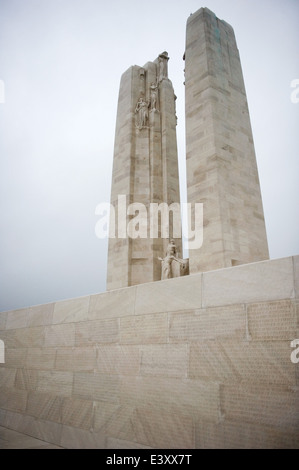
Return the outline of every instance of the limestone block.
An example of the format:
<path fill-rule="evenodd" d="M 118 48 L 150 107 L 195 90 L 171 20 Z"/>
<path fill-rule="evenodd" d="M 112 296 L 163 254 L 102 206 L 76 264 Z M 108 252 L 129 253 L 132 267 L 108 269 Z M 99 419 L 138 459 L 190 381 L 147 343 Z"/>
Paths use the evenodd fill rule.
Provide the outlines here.
<path fill-rule="evenodd" d="M 64 323 L 68 323 L 82 321 L 86 321 L 88 318 L 89 300 L 89 296 L 85 297 L 58 302 L 55 303 L 53 318 L 53 324 Z"/>
<path fill-rule="evenodd" d="M 29 369 L 37 369 L 46 370 L 53 369 L 54 367 L 56 353 L 56 349 L 52 348 L 28 348 L 27 352 L 26 363 L 26 367 Z"/>
<path fill-rule="evenodd" d="M 142 354 L 141 365 L 141 369 L 140 371 L 141 375 L 161 376 L 168 377 L 187 377 L 189 356 L 189 345 L 156 345 L 147 345 L 141 347 Z"/>
<path fill-rule="evenodd" d="M 95 345 L 98 343 L 113 343 L 118 342 L 119 338 L 119 319 L 111 319 L 113 320 L 93 321 L 89 321 L 81 323 L 76 324 L 76 346 L 88 346 Z"/>
<path fill-rule="evenodd" d="M 133 442 L 155 448 L 190 448 L 193 444 L 194 435 L 193 420 L 192 415 L 184 414 L 179 407 L 174 406 L 165 411 L 164 406 L 159 406 L 151 401 L 149 405 L 139 403 L 124 405 L 108 409 L 103 409 L 98 403 L 95 409 L 95 429 L 99 429 L 108 436 L 118 439 Z"/>
<path fill-rule="evenodd" d="M 203 379 L 210 380 L 223 383 L 227 382 L 234 383 L 249 383 L 282 384 L 296 385 L 295 366 L 290 360 L 290 349 L 288 341 L 254 342 L 243 341 L 236 339 L 228 339 L 224 340 L 212 340 L 195 343 L 190 346 L 190 378 Z"/>
<path fill-rule="evenodd" d="M 5 420 L 3 425 L 8 428 L 11 429 L 18 430 L 20 426 L 20 424 L 22 420 L 24 415 L 20 413 L 15 412 L 6 410 L 2 410 L 5 411 L 5 417 L 2 419 L 6 419 Z"/>
<path fill-rule="evenodd" d="M 296 315 L 295 306 L 291 300 L 280 300 L 282 301 L 267 302 L 252 304 L 247 306 L 248 324 L 249 334 L 253 340 L 261 340 L 265 341 L 274 340 L 291 340 L 295 338 L 296 332 Z"/>
<path fill-rule="evenodd" d="M 75 345 L 75 324 L 63 324 L 59 325 L 47 326 L 45 328 L 45 342 L 44 347 L 71 347 Z"/>
<path fill-rule="evenodd" d="M 21 368 L 25 366 L 26 356 L 26 350 L 22 349 L 5 349 L 5 364 L 3 364 L 3 367 L 16 368 Z"/>
<path fill-rule="evenodd" d="M 23 328 L 27 326 L 27 320 L 29 312 L 29 309 L 18 309 L 20 310 L 11 311 L 7 312 L 6 329 L 12 329 Z"/>
<path fill-rule="evenodd" d="M 19 348 L 42 347 L 44 340 L 44 327 L 31 327 L 29 328 L 25 328 L 19 329 L 12 331 L 13 337 L 12 336 L 14 347 Z"/>
<path fill-rule="evenodd" d="M 296 320 L 296 324 L 297 336 L 295 337 L 299 338 L 299 299 L 297 299 L 293 301 L 293 306 L 295 310 Z"/>
<path fill-rule="evenodd" d="M 26 390 L 35 390 L 37 385 L 38 374 L 37 371 L 33 370 L 25 369 L 18 369 L 16 374 L 15 383 L 15 387 L 19 389 Z"/>
<path fill-rule="evenodd" d="M 2 386 L 0 389 L 0 407 L 6 410 L 24 412 L 26 408 L 27 398 L 27 392 L 25 391 L 10 387 L 11 388 Z"/>
<path fill-rule="evenodd" d="M 120 329 L 121 343 L 133 344 L 152 343 L 166 343 L 168 335 L 167 313 L 160 313 L 158 314 L 125 317 L 120 319 Z"/>
<path fill-rule="evenodd" d="M 58 348 L 56 351 L 55 366 L 55 370 L 64 370 L 73 371 L 74 363 L 74 349 L 73 347 L 69 348 L 65 347 L 63 348 Z"/>
<path fill-rule="evenodd" d="M 243 339 L 245 336 L 246 318 L 244 305 L 234 305 L 189 311 L 169 314 L 169 339 L 176 342 L 181 341 L 201 341 L 205 339 L 232 337 Z"/>
<path fill-rule="evenodd" d="M 14 387 L 15 380 L 16 374 L 16 369 L 10 368 L 1 368 L 0 371 L 0 387 Z"/>
<path fill-rule="evenodd" d="M 0 426 L 3 426 L 3 428 L 6 424 L 6 410 L 2 409 L 0 409 Z"/>
<path fill-rule="evenodd" d="M 132 375 L 138 375 L 140 368 L 140 360 L 141 354 L 139 346 L 129 345 L 100 345 L 97 350 L 97 368 L 99 372 L 109 374 Z"/>
<path fill-rule="evenodd" d="M 157 449 L 189 449 L 194 448 L 194 429 L 192 417 L 177 413 L 168 413 L 163 410 L 154 410 L 150 407 L 138 407 L 134 413 L 132 419 L 132 426 L 138 442 Z M 122 434 L 126 434 L 125 429 Z"/>
<path fill-rule="evenodd" d="M 139 441 L 134 424 L 135 407 L 131 405 L 122 405 L 115 408 L 110 407 L 104 409 L 97 404 L 95 411 L 95 425 L 102 430 L 100 431 L 108 436 L 133 441 Z"/>
<path fill-rule="evenodd" d="M 91 429 L 92 425 L 93 411 L 93 402 L 85 400 L 70 398 L 64 398 L 62 402 L 62 423 L 70 426 L 77 427 L 84 429 Z"/>
<path fill-rule="evenodd" d="M 37 391 L 42 392 L 59 395 L 60 396 L 71 396 L 72 392 L 73 380 L 73 372 L 51 371 L 38 371 L 38 378 Z"/>
<path fill-rule="evenodd" d="M 52 323 L 54 307 L 54 303 L 49 304 L 41 305 L 31 307 L 28 312 L 28 316 L 27 325 L 28 327 L 33 326 L 41 326 L 48 325 Z"/>
<path fill-rule="evenodd" d="M 7 314 L 9 312 L 0 312 L 0 332 L 6 328 L 6 324 Z M 0 334 L 0 339 L 1 337 L 1 332 Z"/>
<path fill-rule="evenodd" d="M 23 434 L 16 432 L 16 431 L 3 428 L 0 430 L 1 442 L 1 448 L 10 450 L 15 449 L 57 449 L 61 449 L 61 447 L 42 441 L 31 436 L 27 436 Z"/>
<path fill-rule="evenodd" d="M 298 300 L 299 296 L 299 255 L 293 257 L 294 273 L 294 280 L 295 296 Z"/>
<path fill-rule="evenodd" d="M 297 387 L 291 387 L 289 388 L 276 385 L 269 387 L 268 383 L 264 385 L 260 384 L 238 384 L 233 383 L 229 384 L 225 384 L 221 393 L 221 408 L 226 419 L 236 421 L 243 422 L 256 423 L 262 425 L 274 426 L 278 428 L 282 431 L 291 432 L 299 432 L 299 395 Z"/>
<path fill-rule="evenodd" d="M 100 294 L 90 296 L 89 317 L 90 320 L 98 320 L 109 319 L 117 317 L 129 316 L 134 314 L 134 306 L 136 294 L 136 287 L 130 287 L 132 288 L 120 289 Z"/>
<path fill-rule="evenodd" d="M 158 283 L 148 283 L 137 286 L 136 291 L 136 297 L 135 314 L 138 315 L 150 313 L 154 313 L 181 310 L 201 308 L 201 274 L 189 276 L 162 281 Z"/>
<path fill-rule="evenodd" d="M 61 423 L 61 410 L 62 402 L 63 398 L 49 393 L 43 393 L 34 391 L 30 391 L 28 395 L 28 399 L 26 413 L 31 416 L 44 420 L 53 421 L 57 423 Z"/>
<path fill-rule="evenodd" d="M 79 347 L 77 348 L 61 348 L 57 349 L 55 367 L 55 369 L 60 370 L 81 371 L 94 370 L 96 362 L 96 351 L 95 347 Z"/>
<path fill-rule="evenodd" d="M 74 372 L 74 380 L 73 397 L 80 398 L 86 400 L 91 400 L 118 403 L 119 398 L 120 380 L 119 376 L 98 373 L 86 372 Z"/>
<path fill-rule="evenodd" d="M 140 444 L 136 442 L 132 442 L 125 440 L 109 437 L 107 439 L 107 443 L 106 448 L 109 449 L 152 449 L 151 447 Z"/>
<path fill-rule="evenodd" d="M 117 435 L 119 429 L 123 427 L 127 422 L 132 412 L 132 407 L 127 407 L 129 410 L 122 414 L 122 419 L 118 419 L 120 410 L 124 409 L 126 407 L 120 407 L 119 403 L 99 402 L 94 402 L 94 431 L 101 431 L 102 434 L 107 434 L 107 428 L 112 429 L 112 435 Z"/>
<path fill-rule="evenodd" d="M 31 416 L 24 416 L 20 423 L 18 431 L 23 433 L 34 437 L 47 442 L 59 445 L 61 439 L 62 425 L 54 422 L 43 420 L 37 419 Z"/>
<path fill-rule="evenodd" d="M 233 304 L 237 303 L 258 302 L 264 301 L 291 298 L 293 295 L 293 273 L 292 258 L 285 258 L 276 260 L 266 261 L 233 267 L 228 269 L 208 272 L 203 274 L 203 306 L 207 307 Z"/>
<path fill-rule="evenodd" d="M 16 330 L 2 330 L 0 336 L 5 345 L 5 353 L 6 353 L 8 349 L 12 349 L 16 348 L 16 344 L 15 337 Z M 0 364 L 0 367 L 4 365 L 2 364 Z"/>
<path fill-rule="evenodd" d="M 69 449 L 105 449 L 105 436 L 99 433 L 96 433 L 85 430 L 63 425 L 62 432 L 60 444 L 63 447 Z"/>
<path fill-rule="evenodd" d="M 217 424 L 202 420 L 196 424 L 196 448 L 199 449 L 289 449 L 295 449 L 299 447 L 299 437 L 294 433 L 285 433 L 280 431 L 278 427 L 262 426 L 259 424 L 244 423 L 229 421 L 225 420 Z"/>
<path fill-rule="evenodd" d="M 201 416 L 217 421 L 218 419 L 220 402 L 219 387 L 217 383 L 194 380 L 156 377 L 154 381 L 152 377 L 123 377 L 121 385 L 121 404 L 136 406 L 145 405 L 150 403 L 153 407 L 166 411 L 174 411 L 187 414 L 191 416 L 199 414 Z"/>

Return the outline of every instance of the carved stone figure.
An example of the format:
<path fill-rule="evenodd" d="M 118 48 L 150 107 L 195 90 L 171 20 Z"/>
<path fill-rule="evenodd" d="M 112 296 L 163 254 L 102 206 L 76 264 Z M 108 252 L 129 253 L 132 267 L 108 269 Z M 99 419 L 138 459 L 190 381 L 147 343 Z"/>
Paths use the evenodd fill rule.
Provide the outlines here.
<path fill-rule="evenodd" d="M 161 54 L 160 54 L 158 59 L 159 63 L 159 67 L 158 74 L 159 82 L 166 78 L 168 78 L 168 63 L 169 59 L 168 54 L 166 51 Z"/>
<path fill-rule="evenodd" d="M 157 84 L 153 83 L 151 83 L 150 90 L 150 109 L 153 110 L 157 110 L 158 106 L 158 88 Z"/>
<path fill-rule="evenodd" d="M 148 117 L 148 104 L 141 96 L 138 101 L 135 109 L 135 113 L 137 113 L 137 118 L 136 127 L 139 129 L 145 128 L 147 123 Z"/>
<path fill-rule="evenodd" d="M 171 240 L 167 247 L 166 254 L 165 258 L 158 258 L 161 262 L 161 280 L 169 279 L 174 277 L 173 275 L 172 262 L 179 263 L 183 265 L 186 263 L 178 258 L 177 257 L 177 253 L 176 246 L 174 240 Z"/>

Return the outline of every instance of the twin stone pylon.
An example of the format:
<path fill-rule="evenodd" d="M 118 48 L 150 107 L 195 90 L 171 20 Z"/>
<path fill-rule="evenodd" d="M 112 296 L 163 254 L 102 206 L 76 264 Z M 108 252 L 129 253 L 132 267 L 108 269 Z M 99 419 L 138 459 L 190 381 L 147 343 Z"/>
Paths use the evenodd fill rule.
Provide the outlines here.
<path fill-rule="evenodd" d="M 111 203 L 115 209 L 115 238 L 109 238 L 107 288 L 109 290 L 129 286 L 161 279 L 161 262 L 158 258 L 166 252 L 169 238 L 173 238 L 171 225 L 168 238 L 161 238 L 161 226 L 157 227 L 158 238 L 151 238 L 149 218 L 150 205 L 164 203 L 168 205 L 180 203 L 177 150 L 176 135 L 176 127 L 175 96 L 172 84 L 168 77 L 168 54 L 164 51 L 156 60 L 143 66 L 132 66 L 122 76 L 120 86 L 116 127 L 111 198 Z M 123 231 L 120 235 L 120 224 L 124 224 L 124 215 L 128 224 L 135 214 L 134 206 L 131 206 L 131 212 L 126 215 L 127 207 L 135 203 L 143 205 L 146 210 L 145 214 L 139 213 L 138 223 L 135 219 L 135 226 L 145 232 L 145 238 L 134 238 L 134 233 L 126 233 L 126 227 L 122 227 Z M 181 237 L 175 239 L 177 252 L 182 253 Z M 120 207 L 122 201 L 125 200 L 125 208 Z"/>
<path fill-rule="evenodd" d="M 186 35 L 185 68 L 186 150 L 188 201 L 194 210 L 195 203 L 203 203 L 203 243 L 201 247 L 189 251 L 190 274 L 268 259 L 269 255 L 259 180 L 247 101 L 239 54 L 233 30 L 225 21 L 219 20 L 208 8 L 202 8 L 188 18 Z M 119 195 L 125 195 L 127 205 L 134 202 L 141 203 L 148 207 L 150 203 L 180 203 L 176 135 L 175 94 L 167 72 L 168 55 L 165 51 L 153 62 L 149 62 L 143 67 L 133 66 L 123 74 L 120 86 L 116 130 L 111 200 L 112 205 L 117 209 Z M 113 289 L 161 279 L 161 263 L 158 258 L 166 253 L 169 240 L 164 238 L 118 238 L 117 233 L 118 220 L 116 216 L 116 238 L 109 238 L 107 289 Z M 181 239 L 175 238 L 176 252 L 182 253 Z M 148 236 L 150 223 L 142 218 L 140 224 L 147 222 Z M 169 237 L 173 237 L 171 223 Z"/>

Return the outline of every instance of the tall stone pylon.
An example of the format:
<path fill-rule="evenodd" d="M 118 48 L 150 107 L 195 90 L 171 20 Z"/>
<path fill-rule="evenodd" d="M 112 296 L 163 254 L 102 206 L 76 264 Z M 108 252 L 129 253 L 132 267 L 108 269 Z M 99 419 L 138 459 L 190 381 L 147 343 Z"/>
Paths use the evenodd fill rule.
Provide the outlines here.
<path fill-rule="evenodd" d="M 239 54 L 233 29 L 229 24 L 218 19 L 215 14 L 206 8 L 202 8 L 189 17 L 187 22 L 185 60 L 186 147 L 187 169 L 187 190 L 189 203 L 203 203 L 203 243 L 200 249 L 189 250 L 189 259 L 190 273 L 205 271 L 268 259 L 269 255 L 259 180 L 248 107 Z"/>
<path fill-rule="evenodd" d="M 170 238 L 173 238 L 171 217 L 169 238 L 161 238 L 161 226 L 157 225 L 158 237 L 151 238 L 150 203 L 165 203 L 169 205 L 180 202 L 177 152 L 175 96 L 172 84 L 168 77 L 168 52 L 162 52 L 155 61 L 149 62 L 144 66 L 132 66 L 122 75 L 119 94 L 115 139 L 111 197 L 111 203 L 115 210 L 115 238 L 109 238 L 107 277 L 107 290 L 120 288 L 161 279 L 161 262 L 158 258 L 164 255 Z M 145 230 L 146 237 L 135 238 L 136 228 Z M 178 253 L 182 252 L 181 238 L 174 237 Z M 145 215 L 137 204 L 143 204 L 147 211 Z M 132 223 L 134 230 L 129 230 Z M 130 205 L 135 203 L 135 208 Z"/>

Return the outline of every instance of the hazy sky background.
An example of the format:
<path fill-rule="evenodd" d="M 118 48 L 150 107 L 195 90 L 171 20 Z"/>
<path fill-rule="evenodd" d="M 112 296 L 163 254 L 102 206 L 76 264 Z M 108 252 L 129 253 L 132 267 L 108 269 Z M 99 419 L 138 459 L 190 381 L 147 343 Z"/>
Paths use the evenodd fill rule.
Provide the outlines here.
<path fill-rule="evenodd" d="M 169 77 L 173 83 L 177 99 L 179 161 L 183 201 L 185 197 L 185 151 L 183 61 L 186 22 L 189 15 L 204 5 L 233 26 L 241 57 L 255 144 L 271 259 L 299 254 L 299 129 L 299 105 L 291 102 L 291 81 L 299 78 L 299 0 L 204 0 L 152 0 L 148 2 L 130 0 L 0 0 L 0 78 L 5 83 L 5 102 L 0 105 L 0 311 L 106 291 L 107 240 L 96 239 L 94 228 L 98 218 L 94 211 L 99 202 L 109 202 L 118 93 L 121 74 L 132 65 L 143 65 L 165 50 L 169 52 Z"/>

